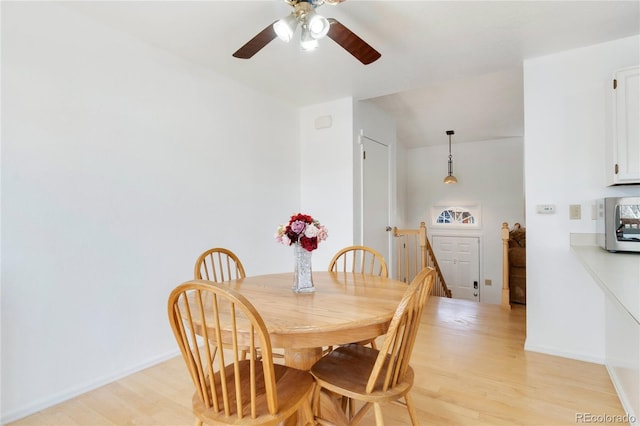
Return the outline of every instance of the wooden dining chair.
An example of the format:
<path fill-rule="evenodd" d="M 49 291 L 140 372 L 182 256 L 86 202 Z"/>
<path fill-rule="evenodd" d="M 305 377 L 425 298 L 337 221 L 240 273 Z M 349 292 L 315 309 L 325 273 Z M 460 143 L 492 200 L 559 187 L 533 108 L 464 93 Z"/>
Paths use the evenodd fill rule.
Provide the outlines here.
<path fill-rule="evenodd" d="M 313 424 L 313 416 L 310 403 L 314 383 L 313 378 L 308 372 L 273 363 L 269 333 L 259 313 L 249 301 L 237 292 L 221 284 L 202 280 L 194 280 L 176 287 L 171 293 L 168 300 L 168 314 L 172 329 L 195 388 L 192 403 L 197 425 L 212 424 L 274 425 L 299 412 L 307 424 Z M 244 344 L 250 348 L 248 359 L 243 359 L 241 348 Z M 259 345 L 264 356 L 258 359 L 255 349 Z M 216 351 L 211 349 L 216 348 L 226 348 Z"/>
<path fill-rule="evenodd" d="M 388 271 L 386 263 L 383 256 L 376 250 L 366 246 L 356 245 L 346 247 L 338 251 L 330 261 L 328 271 L 333 272 L 349 272 L 376 275 L 383 277 L 388 278 Z M 369 344 L 374 348 L 376 347 L 375 338 L 357 343 L 365 345 Z M 334 348 L 330 346 L 322 352 L 327 353 Z"/>
<path fill-rule="evenodd" d="M 196 261 L 194 269 L 194 280 L 202 279 L 217 282 L 221 282 L 245 278 L 245 270 L 240 260 L 236 254 L 230 250 L 218 247 L 209 249 L 201 254 Z M 284 359 L 284 354 L 280 352 L 273 352 L 272 356 L 277 359 Z M 261 348 L 257 348 L 259 356 Z M 247 347 L 244 351 L 248 351 Z"/>
<path fill-rule="evenodd" d="M 205 251 L 197 258 L 194 269 L 194 279 L 198 280 L 202 279 L 217 282 L 222 282 L 246 277 L 244 268 L 237 255 L 230 250 L 224 248 L 216 247 Z M 248 351 L 247 347 L 244 351 Z"/>
<path fill-rule="evenodd" d="M 235 253 L 227 249 L 218 247 L 209 249 L 201 254 L 196 261 L 194 269 L 194 278 L 208 280 L 218 282 L 233 280 L 246 277 L 245 271 L 241 262 Z"/>
<path fill-rule="evenodd" d="M 414 373 L 409 364 L 423 309 L 433 286 L 435 270 L 428 267 L 421 270 L 408 287 L 394 314 L 380 350 L 357 344 L 342 345 L 312 365 L 311 372 L 316 380 L 313 401 L 315 420 L 320 424 L 356 425 L 361 421 L 370 408 L 374 408 L 376 425 L 383 426 L 383 420 L 381 404 L 404 400 L 413 426 L 419 425 L 417 415 L 409 392 L 413 384 Z M 321 394 L 324 401 L 330 401 L 331 405 L 327 409 L 326 404 L 320 405 Z M 358 401 L 363 404 L 356 413 L 354 401 Z M 341 396 L 344 405 L 335 396 Z M 329 392 L 322 394 L 323 389 Z"/>
<path fill-rule="evenodd" d="M 388 277 L 388 269 L 383 256 L 378 251 L 366 246 L 354 245 L 342 249 L 336 253 L 330 262 L 328 270 L 336 272 L 348 272 L 361 273 Z"/>

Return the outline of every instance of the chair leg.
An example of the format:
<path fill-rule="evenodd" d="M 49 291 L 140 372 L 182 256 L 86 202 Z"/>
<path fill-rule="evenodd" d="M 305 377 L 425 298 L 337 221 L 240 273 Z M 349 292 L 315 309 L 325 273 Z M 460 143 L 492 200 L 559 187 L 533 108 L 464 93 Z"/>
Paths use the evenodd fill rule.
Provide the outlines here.
<path fill-rule="evenodd" d="M 341 407 L 342 411 L 346 413 L 348 406 L 349 400 L 347 397 L 343 396 L 341 398 Z"/>
<path fill-rule="evenodd" d="M 358 423 L 351 423 L 341 408 L 341 397 L 338 395 L 327 391 L 323 391 L 322 387 L 316 383 L 316 386 L 314 390 L 313 403 L 314 420 L 320 425 L 345 426 Z"/>
<path fill-rule="evenodd" d="M 374 403 L 374 409 L 376 424 L 376 426 L 384 426 L 384 422 L 382 414 L 382 409 L 380 404 L 378 403 Z"/>
<path fill-rule="evenodd" d="M 342 395 L 341 400 L 341 408 L 342 410 L 347 416 L 350 420 L 354 417 L 355 411 L 355 409 L 354 400 L 348 397 Z M 348 414 L 347 412 L 348 409 Z"/>
<path fill-rule="evenodd" d="M 411 420 L 412 426 L 419 426 L 419 423 L 417 419 L 417 413 L 416 413 L 412 398 L 409 393 L 407 393 L 404 398 L 405 398 L 406 404 L 409 414 Z"/>
<path fill-rule="evenodd" d="M 372 407 L 373 403 L 369 402 L 365 402 L 359 409 L 355 414 L 350 413 L 351 415 L 349 425 L 358 425 L 362 421 L 364 417 Z M 352 398 L 351 404 L 355 411 L 355 402 Z"/>
<path fill-rule="evenodd" d="M 307 399 L 300 408 L 300 416 L 304 421 L 303 425 L 307 426 L 311 425 L 312 426 L 315 424 L 314 421 L 314 415 L 312 409 L 311 403 L 311 399 Z"/>
<path fill-rule="evenodd" d="M 316 383 L 313 390 L 312 397 L 312 412 L 315 418 L 316 417 L 320 415 L 320 396 L 321 386 Z"/>

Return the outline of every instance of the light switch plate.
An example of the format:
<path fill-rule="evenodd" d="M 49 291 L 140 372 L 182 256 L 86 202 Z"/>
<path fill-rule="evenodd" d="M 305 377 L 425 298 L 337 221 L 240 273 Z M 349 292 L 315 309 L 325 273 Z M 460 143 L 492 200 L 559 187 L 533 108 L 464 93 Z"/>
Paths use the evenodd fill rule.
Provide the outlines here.
<path fill-rule="evenodd" d="M 569 206 L 569 219 L 572 220 L 577 220 L 581 219 L 581 205 L 579 204 L 573 204 Z"/>

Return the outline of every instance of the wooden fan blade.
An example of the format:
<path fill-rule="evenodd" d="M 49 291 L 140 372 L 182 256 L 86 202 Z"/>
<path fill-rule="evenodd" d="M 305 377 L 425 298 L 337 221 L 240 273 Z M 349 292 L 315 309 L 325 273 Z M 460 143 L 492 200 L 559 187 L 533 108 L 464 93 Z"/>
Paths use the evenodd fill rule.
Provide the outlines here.
<path fill-rule="evenodd" d="M 327 36 L 329 37 L 346 50 L 357 59 L 365 65 L 372 63 L 381 57 L 381 54 L 358 36 L 335 19 L 333 18 L 328 18 L 330 26 Z"/>
<path fill-rule="evenodd" d="M 271 24 L 265 28 L 234 53 L 233 54 L 234 57 L 244 59 L 248 59 L 255 55 L 259 51 L 263 48 L 270 42 L 278 36 L 273 28 L 273 24 Z"/>

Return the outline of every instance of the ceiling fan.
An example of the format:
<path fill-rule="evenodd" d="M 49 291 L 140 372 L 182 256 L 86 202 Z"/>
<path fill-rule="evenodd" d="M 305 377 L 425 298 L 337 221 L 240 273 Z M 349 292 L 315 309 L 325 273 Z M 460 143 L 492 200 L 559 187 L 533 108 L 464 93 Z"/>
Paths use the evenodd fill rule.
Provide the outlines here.
<path fill-rule="evenodd" d="M 290 41 L 298 25 L 301 27 L 301 46 L 303 50 L 313 50 L 318 44 L 318 40 L 326 36 L 332 39 L 362 63 L 366 65 L 371 63 L 380 58 L 381 54 L 358 36 L 334 18 L 326 18 L 316 13 L 315 9 L 325 3 L 335 5 L 346 0 L 283 0 L 294 8 L 290 15 L 269 25 L 245 44 L 232 55 L 237 58 L 249 59 L 277 37 L 286 42 Z"/>

